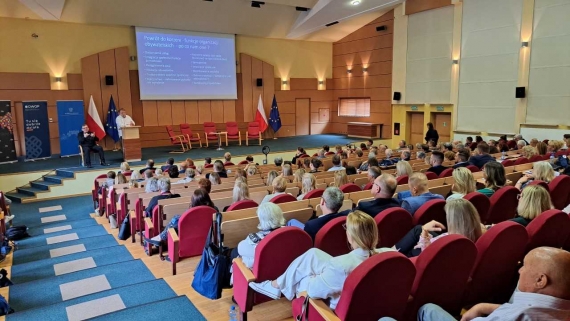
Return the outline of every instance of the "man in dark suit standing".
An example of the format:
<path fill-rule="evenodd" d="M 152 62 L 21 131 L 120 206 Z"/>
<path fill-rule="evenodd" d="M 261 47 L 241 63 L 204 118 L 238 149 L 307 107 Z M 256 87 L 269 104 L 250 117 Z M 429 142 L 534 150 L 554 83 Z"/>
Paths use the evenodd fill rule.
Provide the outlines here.
<path fill-rule="evenodd" d="M 89 127 L 86 123 L 82 127 L 82 131 L 78 133 L 78 142 L 82 147 L 84 159 L 84 166 L 90 168 L 92 167 L 91 162 L 90 156 L 90 152 L 93 151 L 98 153 L 100 158 L 100 164 L 103 166 L 110 166 L 105 161 L 104 151 L 101 146 L 97 145 L 96 142 L 100 140 L 93 132 L 89 131 Z"/>
<path fill-rule="evenodd" d="M 374 217 L 381 212 L 386 209 L 400 206 L 399 200 L 392 198 L 397 188 L 397 182 L 393 175 L 387 174 L 383 174 L 376 178 L 372 187 L 371 192 L 375 199 L 367 202 L 360 202 L 358 206 L 354 209 L 362 211 Z"/>

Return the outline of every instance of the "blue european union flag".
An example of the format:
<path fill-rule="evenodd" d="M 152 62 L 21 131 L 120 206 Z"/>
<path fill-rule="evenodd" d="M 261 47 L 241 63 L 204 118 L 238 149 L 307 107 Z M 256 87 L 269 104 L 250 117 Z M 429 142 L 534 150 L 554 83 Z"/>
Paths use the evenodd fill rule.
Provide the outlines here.
<path fill-rule="evenodd" d="M 277 103 L 276 101 L 275 94 L 274 96 L 270 113 L 269 120 L 269 124 L 272 128 L 274 132 L 277 132 L 281 127 L 281 121 Z"/>
<path fill-rule="evenodd" d="M 118 115 L 116 107 L 112 96 L 111 95 L 109 106 L 105 128 L 106 133 L 116 142 L 120 140 L 116 121 L 116 119 Z"/>

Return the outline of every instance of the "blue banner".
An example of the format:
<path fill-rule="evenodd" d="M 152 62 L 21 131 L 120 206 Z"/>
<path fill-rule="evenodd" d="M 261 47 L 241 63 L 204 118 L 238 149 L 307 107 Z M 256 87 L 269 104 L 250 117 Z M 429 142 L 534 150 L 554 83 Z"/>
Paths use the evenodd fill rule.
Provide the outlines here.
<path fill-rule="evenodd" d="M 59 135 L 61 156 L 79 155 L 78 139 L 77 136 L 84 122 L 84 105 L 83 101 L 57 101 L 57 107 L 59 131 Z"/>
<path fill-rule="evenodd" d="M 26 159 L 27 160 L 50 157 L 51 153 L 47 105 L 47 101 L 23 101 L 23 116 Z"/>

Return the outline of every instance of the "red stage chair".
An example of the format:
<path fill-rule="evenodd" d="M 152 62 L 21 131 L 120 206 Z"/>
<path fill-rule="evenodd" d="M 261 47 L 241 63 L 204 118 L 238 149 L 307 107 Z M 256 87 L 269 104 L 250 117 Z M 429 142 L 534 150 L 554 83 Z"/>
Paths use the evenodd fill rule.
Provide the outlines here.
<path fill-rule="evenodd" d="M 463 198 L 468 201 L 472 203 L 477 210 L 478 213 L 480 217 L 480 221 L 483 222 L 487 221 L 490 205 L 490 201 L 488 197 L 481 193 L 477 192 L 473 192 L 464 196 Z"/>
<path fill-rule="evenodd" d="M 94 209 L 98 208 L 97 207 L 99 191 L 100 185 L 98 181 L 100 179 L 106 178 L 107 176 L 106 174 L 102 174 L 95 177 L 94 182 L 94 187 L 92 190 L 92 198 Z"/>
<path fill-rule="evenodd" d="M 324 189 L 315 189 L 311 191 L 307 192 L 303 198 L 303 200 L 315 198 L 317 198 L 321 197 L 324 192 Z"/>
<path fill-rule="evenodd" d="M 340 298 L 335 311 L 331 310 L 323 300 L 310 299 L 308 315 L 308 320 L 335 320 L 377 320 L 383 317 L 389 317 L 400 320 L 404 314 L 410 290 L 416 274 L 415 268 L 411 262 L 401 254 L 396 252 L 388 252 L 375 255 L 361 263 L 346 279 Z M 292 301 L 293 317 L 301 316 L 304 298 L 301 297 Z M 370 304 L 370 298 L 374 298 L 374 303 Z M 392 277 L 385 278 L 386 274 Z"/>
<path fill-rule="evenodd" d="M 411 259 L 416 268 L 416 276 L 410 295 L 412 299 L 408 304 L 406 311 L 407 317 L 402 320 L 416 320 L 417 313 L 420 307 L 427 303 L 434 303 L 453 315 L 459 315 L 463 296 L 472 269 L 477 256 L 477 249 L 474 243 L 459 234 L 452 234 L 439 239 L 426 248 L 418 257 Z"/>
<path fill-rule="evenodd" d="M 259 140 L 259 144 L 261 147 L 262 136 L 262 132 L 261 134 L 259 123 L 257 122 L 251 122 L 248 124 L 248 128 L 246 132 L 246 145 L 247 147 L 249 143 L 249 139 L 257 139 Z"/>
<path fill-rule="evenodd" d="M 442 172 L 440 173 L 439 178 L 451 177 L 454 169 L 452 168 L 448 168 L 446 169 Z"/>
<path fill-rule="evenodd" d="M 555 208 L 559 210 L 563 210 L 570 202 L 570 177 L 565 175 L 561 175 L 554 178 L 549 185 L 550 190 L 550 194 L 552 202 Z"/>
<path fill-rule="evenodd" d="M 469 165 L 465 167 L 470 170 L 472 173 L 477 172 L 481 171 L 480 170 L 477 166 L 473 165 Z"/>
<path fill-rule="evenodd" d="M 378 227 L 379 241 L 377 246 L 378 248 L 385 247 L 392 247 L 406 235 L 411 229 L 413 227 L 412 222 L 412 216 L 405 210 L 398 207 L 394 207 L 385 210 L 377 214 L 374 218 Z"/>
<path fill-rule="evenodd" d="M 348 183 L 341 186 L 340 189 L 343 193 L 349 193 L 362 191 L 362 189 L 357 185 L 353 183 Z"/>
<path fill-rule="evenodd" d="M 529 242 L 526 250 L 528 252 L 535 248 L 545 246 L 557 248 L 562 248 L 565 244 L 567 239 L 570 235 L 570 220 L 567 214 L 559 210 L 554 209 L 552 210 L 547 210 L 531 221 L 526 227 L 529 237 Z"/>
<path fill-rule="evenodd" d="M 525 228 L 521 225 L 514 222 L 507 221 L 497 224 L 491 228 L 477 240 L 476 245 L 478 252 L 477 258 L 465 296 L 464 305 L 472 305 L 480 302 L 499 303 L 506 302 L 512 293 L 512 281 L 517 272 L 518 266 L 518 262 L 522 261 L 528 241 L 528 235 Z"/>
<path fill-rule="evenodd" d="M 533 180 L 527 185 L 537 185 L 541 186 L 548 191 L 550 191 L 548 183 L 544 182 L 546 181 L 538 180 Z"/>
<path fill-rule="evenodd" d="M 430 171 L 424 173 L 429 181 L 430 180 L 431 180 L 439 178 L 437 174 L 432 172 L 428 172 Z"/>
<path fill-rule="evenodd" d="M 199 133 L 193 133 L 191 129 L 189 124 L 185 123 L 184 124 L 180 124 L 180 130 L 182 134 L 182 135 L 186 136 L 187 139 L 189 143 L 188 146 L 191 150 L 192 146 L 192 142 L 198 142 L 200 146 L 201 149 L 202 145 L 201 139 Z M 195 135 L 196 137 L 193 136 Z"/>
<path fill-rule="evenodd" d="M 297 201 L 296 197 L 293 196 L 289 194 L 281 194 L 272 198 L 270 201 L 271 202 L 275 204 L 285 203 L 288 202 L 292 202 Z"/>
<path fill-rule="evenodd" d="M 495 224 L 511 219 L 515 217 L 518 203 L 518 195 L 520 192 L 517 188 L 510 186 L 506 186 L 497 190 L 490 198 L 490 206 L 487 218 L 485 222 L 487 224 Z"/>
<path fill-rule="evenodd" d="M 346 222 L 346 216 L 335 218 L 326 223 L 316 234 L 315 239 L 314 247 L 319 249 L 329 254 L 334 257 L 349 253 L 351 250 L 348 245 L 347 240 L 346 231 L 343 226 Z"/>
<path fill-rule="evenodd" d="M 182 258 L 202 255 L 203 251 L 210 227 L 212 226 L 213 215 L 217 211 L 210 206 L 198 206 L 189 209 L 183 213 L 178 223 L 178 235 L 174 228 L 168 229 L 168 256 L 172 265 L 172 273 L 176 276 L 176 263 Z"/>
<path fill-rule="evenodd" d="M 186 152 L 187 148 L 186 147 L 190 145 L 190 144 L 186 136 L 182 135 L 176 135 L 170 125 L 166 125 L 166 129 L 172 145 L 180 145 L 182 151 L 172 151 L 169 153 L 182 153 Z"/>
<path fill-rule="evenodd" d="M 209 141 L 218 141 L 219 136 L 215 134 L 211 134 L 217 132 L 216 128 L 215 123 L 211 122 L 204 122 L 203 127 L 204 127 L 206 146 L 208 149 L 209 145 Z M 221 139 L 220 137 L 220 141 L 221 143 Z"/>
<path fill-rule="evenodd" d="M 408 183 L 408 179 L 409 179 L 408 175 L 404 175 L 397 178 L 397 185 L 409 184 Z"/>
<path fill-rule="evenodd" d="M 433 220 L 435 220 L 447 226 L 446 215 L 444 209 L 446 202 L 445 200 L 430 200 L 421 206 L 415 213 L 412 217 L 412 226 L 425 224 Z"/>
<path fill-rule="evenodd" d="M 535 162 L 542 161 L 543 159 L 541 155 L 536 155 L 532 156 L 529 160 L 531 162 Z"/>
<path fill-rule="evenodd" d="M 514 165 L 519 165 L 526 164 L 530 162 L 529 159 L 528 159 L 524 157 L 520 157 L 514 161 Z"/>
<path fill-rule="evenodd" d="M 235 210 L 239 210 L 244 209 L 258 207 L 258 205 L 255 201 L 251 200 L 241 200 L 229 206 L 226 212 Z"/>
<path fill-rule="evenodd" d="M 243 263 L 240 257 L 233 261 L 233 296 L 242 313 L 242 320 L 246 320 L 248 312 L 252 310 L 253 306 L 270 300 L 269 298 L 252 290 L 249 286 L 249 282 L 260 282 L 268 280 L 274 280 L 286 271 L 291 262 L 304 253 L 312 247 L 312 240 L 310 236 L 301 229 L 294 227 L 282 227 L 271 233 L 261 240 L 255 250 L 254 264 L 252 270 L 248 269 Z"/>
<path fill-rule="evenodd" d="M 228 146 L 228 138 L 231 139 L 238 139 L 239 144 L 241 147 L 241 132 L 239 131 L 237 122 L 226 122 L 226 133 L 227 131 L 226 140 L 226 146 Z"/>

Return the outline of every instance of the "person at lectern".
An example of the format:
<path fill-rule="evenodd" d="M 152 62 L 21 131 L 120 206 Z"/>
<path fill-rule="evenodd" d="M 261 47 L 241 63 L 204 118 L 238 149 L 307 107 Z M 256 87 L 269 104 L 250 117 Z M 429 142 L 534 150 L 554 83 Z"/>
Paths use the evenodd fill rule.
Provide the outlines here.
<path fill-rule="evenodd" d="M 97 141 L 99 141 L 99 139 L 93 132 L 89 131 L 89 127 L 86 123 L 82 127 L 82 131 L 78 133 L 78 137 L 79 145 L 81 145 L 83 151 L 84 161 L 84 165 L 89 168 L 91 168 L 91 160 L 90 155 L 91 151 L 98 153 L 100 158 L 100 164 L 103 166 L 111 166 L 105 162 L 105 158 L 103 149 L 101 146 L 97 145 Z"/>
<path fill-rule="evenodd" d="M 121 108 L 119 112 L 119 116 L 117 116 L 116 121 L 119 137 L 120 138 L 122 138 L 122 128 L 125 127 L 131 126 L 135 126 L 135 123 L 131 117 L 127 115 L 125 108 Z"/>

